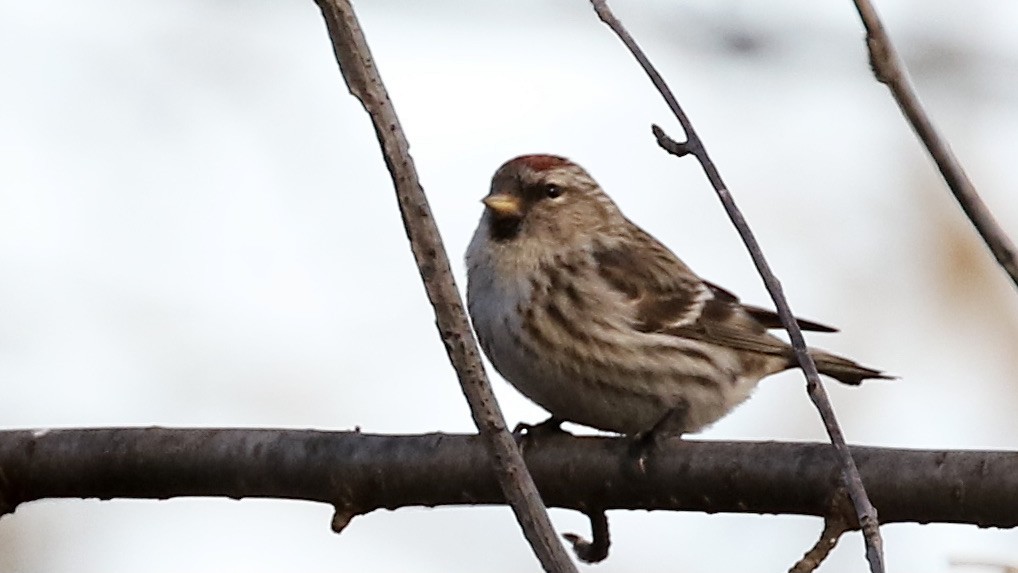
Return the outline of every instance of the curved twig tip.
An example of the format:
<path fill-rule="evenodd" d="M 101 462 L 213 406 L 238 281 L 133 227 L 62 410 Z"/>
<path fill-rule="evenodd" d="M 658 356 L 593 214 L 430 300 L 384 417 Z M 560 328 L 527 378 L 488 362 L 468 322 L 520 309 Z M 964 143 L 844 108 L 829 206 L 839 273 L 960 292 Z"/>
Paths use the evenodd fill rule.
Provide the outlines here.
<path fill-rule="evenodd" d="M 572 533 L 563 534 L 563 538 L 570 542 L 577 558 L 586 563 L 597 563 L 606 559 L 609 553 L 610 539 L 607 517 L 603 510 L 586 512 L 591 522 L 592 541 L 588 542 L 579 535 Z"/>
<path fill-rule="evenodd" d="M 340 533 L 347 527 L 352 519 L 362 513 L 351 506 L 347 504 L 334 505 L 335 510 L 331 522 L 331 528 L 334 533 Z"/>
<path fill-rule="evenodd" d="M 682 157 L 693 152 L 688 140 L 684 142 L 678 142 L 666 134 L 662 128 L 655 124 L 652 124 L 652 132 L 659 146 L 667 152 L 678 157 Z"/>

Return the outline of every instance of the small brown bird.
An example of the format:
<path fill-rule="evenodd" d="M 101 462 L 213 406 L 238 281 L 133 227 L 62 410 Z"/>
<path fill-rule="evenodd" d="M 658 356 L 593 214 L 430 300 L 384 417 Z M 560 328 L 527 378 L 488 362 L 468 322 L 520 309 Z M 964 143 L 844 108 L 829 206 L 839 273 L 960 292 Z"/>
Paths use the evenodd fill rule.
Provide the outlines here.
<path fill-rule="evenodd" d="M 627 435 L 678 434 L 702 430 L 746 400 L 761 378 L 798 366 L 790 345 L 766 331 L 782 325 L 774 312 L 740 303 L 735 295 L 697 276 L 665 246 L 627 219 L 585 170 L 565 158 L 551 155 L 525 155 L 506 162 L 495 173 L 478 228 L 467 250 L 469 312 L 482 348 L 499 373 L 526 396 L 551 413 L 553 422 L 567 421 Z M 840 356 L 810 349 L 819 371 L 844 383 L 857 386 L 864 379 L 889 377 Z M 835 329 L 797 318 L 801 329 L 830 332 Z"/>

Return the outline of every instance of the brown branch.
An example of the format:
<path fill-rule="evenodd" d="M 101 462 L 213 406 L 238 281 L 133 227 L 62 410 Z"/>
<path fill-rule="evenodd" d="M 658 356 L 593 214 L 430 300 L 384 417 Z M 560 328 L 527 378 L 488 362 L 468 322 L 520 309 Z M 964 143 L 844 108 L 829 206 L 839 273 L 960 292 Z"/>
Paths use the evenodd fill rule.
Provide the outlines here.
<path fill-rule="evenodd" d="M 562 536 L 570 542 L 577 557 L 587 563 L 596 563 L 605 560 L 609 554 L 610 540 L 610 532 L 606 513 L 600 509 L 586 511 L 591 524 L 591 532 L 592 540 L 588 542 L 578 534 L 567 533 Z"/>
<path fill-rule="evenodd" d="M 370 116 L 387 166 L 393 181 L 405 229 L 428 296 L 434 309 L 439 332 L 470 408 L 473 419 L 487 447 L 491 459 L 482 463 L 492 465 L 526 538 L 546 571 L 575 572 L 575 567 L 555 533 L 537 490 L 505 422 L 479 358 L 476 341 L 470 327 L 452 275 L 448 258 L 409 152 L 409 146 L 352 7 L 347 0 L 316 0 L 323 14 L 341 72 L 351 94 L 359 100 Z"/>
<path fill-rule="evenodd" d="M 947 142 L 936 129 L 921 103 L 904 65 L 884 27 L 875 8 L 869 0 L 853 0 L 867 32 L 866 41 L 872 69 L 877 80 L 889 88 L 896 103 L 935 162 L 953 195 L 999 264 L 1010 277 L 1013 283 L 1018 287 L 1018 251 L 980 197 L 974 186 Z"/>
<path fill-rule="evenodd" d="M 816 570 L 829 555 L 843 534 L 852 530 L 856 524 L 848 494 L 843 488 L 838 488 L 832 497 L 828 514 L 824 518 L 824 526 L 818 540 L 790 570 L 789 573 L 810 573 Z"/>
<path fill-rule="evenodd" d="M 825 519 L 824 527 L 818 540 L 810 550 L 791 568 L 789 573 L 810 573 L 816 570 L 827 557 L 836 545 L 841 536 L 851 529 L 842 521 Z"/>
<path fill-rule="evenodd" d="M 162 499 L 182 496 L 253 497 L 310 500 L 346 509 L 346 519 L 375 510 L 414 506 L 505 504 L 505 498 L 494 475 L 483 440 L 474 435 L 436 434 L 393 436 L 358 433 L 263 429 L 106 428 L 0 432 L 0 513 L 11 513 L 19 503 L 48 498 L 129 498 Z M 629 439 L 559 435 L 546 437 L 526 447 L 527 462 L 547 504 L 588 513 L 592 508 L 829 516 L 841 469 L 828 444 L 813 443 L 663 441 L 648 462 L 645 474 L 634 469 Z M 997 451 L 937 451 L 852 447 L 855 457 L 886 522 L 964 523 L 987 527 L 1018 527 L 1018 453 Z"/>
<path fill-rule="evenodd" d="M 866 554 L 872 573 L 883 573 L 884 559 L 877 512 L 867 495 L 858 471 L 814 362 L 808 351 L 802 334 L 783 292 L 782 286 L 771 270 L 756 239 L 727 188 L 691 122 L 660 75 L 629 33 L 610 10 L 604 0 L 590 0 L 600 19 L 614 31 L 637 60 L 678 120 L 686 135 L 686 142 L 679 143 L 666 136 L 659 127 L 653 125 L 653 132 L 662 148 L 678 156 L 691 154 L 696 157 L 747 248 L 758 271 L 775 305 L 783 325 L 787 331 L 797 359 L 807 379 L 807 393 L 820 415 L 842 466 L 845 485 L 865 534 Z"/>

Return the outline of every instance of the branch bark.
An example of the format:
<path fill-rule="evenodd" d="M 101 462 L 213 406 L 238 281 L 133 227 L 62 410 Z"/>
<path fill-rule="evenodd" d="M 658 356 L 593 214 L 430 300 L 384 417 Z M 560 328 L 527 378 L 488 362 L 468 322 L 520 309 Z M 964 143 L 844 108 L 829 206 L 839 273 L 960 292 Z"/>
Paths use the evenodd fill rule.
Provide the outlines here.
<path fill-rule="evenodd" d="M 935 162 L 951 192 L 999 264 L 1010 277 L 1013 283 L 1018 287 L 1018 251 L 984 203 L 947 142 L 936 129 L 921 102 L 904 65 L 884 27 L 875 8 L 869 0 L 853 0 L 867 33 L 866 40 L 872 70 L 878 81 L 886 85 L 903 114 Z"/>
<path fill-rule="evenodd" d="M 782 323 L 788 334 L 798 362 L 807 380 L 807 392 L 822 420 L 842 467 L 845 486 L 863 529 L 866 547 L 866 554 L 872 573 L 881 573 L 885 570 L 882 541 L 877 511 L 870 500 L 853 457 L 848 447 L 825 388 L 783 291 L 781 284 L 770 268 L 760 246 L 688 117 L 664 80 L 628 31 L 611 11 L 605 0 L 590 0 L 597 15 L 620 39 L 638 62 L 679 122 L 686 136 L 685 142 L 678 142 L 670 138 L 656 125 L 651 128 L 660 146 L 668 152 L 680 157 L 691 153 L 698 161 L 745 245 L 774 303 Z"/>
<path fill-rule="evenodd" d="M 528 541 L 546 571 L 573 573 L 576 569 L 555 533 L 537 490 L 513 438 L 509 432 L 480 360 L 476 341 L 468 322 L 441 238 L 409 152 L 409 146 L 353 9 L 348 0 L 316 0 L 323 14 L 341 72 L 351 94 L 359 100 L 371 118 L 385 161 L 393 181 L 405 229 L 428 296 L 434 308 L 438 330 L 470 408 L 473 419 L 487 447 L 490 458 L 479 463 L 493 466 L 504 493 Z M 338 506 L 334 526 L 339 528 L 356 514 L 357 506 Z"/>
<path fill-rule="evenodd" d="M 316 501 L 365 512 L 411 506 L 505 504 L 505 497 L 491 468 L 484 442 L 475 435 L 432 434 L 395 436 L 343 432 L 261 429 L 104 428 L 0 432 L 0 515 L 13 512 L 19 504 L 46 498 L 129 498 L 164 499 L 181 496 L 252 497 Z M 527 445 L 525 458 L 548 505 L 581 511 L 627 509 L 780 514 L 828 516 L 840 482 L 840 465 L 828 444 L 812 443 L 664 441 L 647 462 L 645 474 L 636 470 L 628 439 L 599 437 L 575 437 L 564 434 L 544 437 Z M 1018 453 L 999 451 L 926 451 L 853 446 L 852 451 L 885 522 L 959 523 L 1008 528 L 1018 526 Z"/>

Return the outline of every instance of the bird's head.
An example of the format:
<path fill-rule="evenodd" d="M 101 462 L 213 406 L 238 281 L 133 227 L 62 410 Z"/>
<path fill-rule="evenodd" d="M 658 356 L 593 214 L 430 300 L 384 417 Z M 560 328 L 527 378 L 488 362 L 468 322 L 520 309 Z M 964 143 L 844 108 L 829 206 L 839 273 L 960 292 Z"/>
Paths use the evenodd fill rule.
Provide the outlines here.
<path fill-rule="evenodd" d="M 569 242 L 611 224 L 620 216 L 616 207 L 584 169 L 567 159 L 552 155 L 537 154 L 517 157 L 506 162 L 498 169 L 493 177 L 489 194 L 484 199 L 489 236 L 492 241 L 503 242 L 524 238 L 560 242 Z"/>

